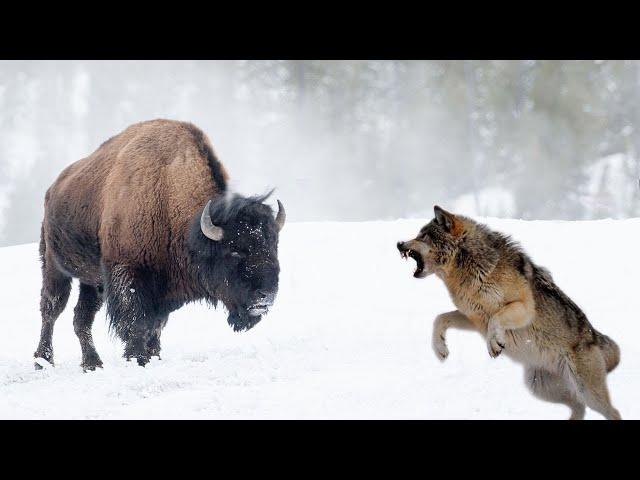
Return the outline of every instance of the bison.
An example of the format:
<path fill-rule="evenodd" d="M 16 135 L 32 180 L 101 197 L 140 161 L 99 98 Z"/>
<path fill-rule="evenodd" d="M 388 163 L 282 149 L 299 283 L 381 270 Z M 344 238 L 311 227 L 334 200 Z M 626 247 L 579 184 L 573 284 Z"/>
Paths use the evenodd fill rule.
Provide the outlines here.
<path fill-rule="evenodd" d="M 228 174 L 215 155 L 207 136 L 193 124 L 167 120 L 155 120 L 135 124 L 105 142 L 91 155 L 72 164 L 62 172 L 46 193 L 40 244 L 43 279 L 41 298 L 42 327 L 40 341 L 34 356 L 53 364 L 52 335 L 55 321 L 67 304 L 73 277 L 80 281 L 79 298 L 74 311 L 73 329 L 80 340 L 83 370 L 92 370 L 103 365 L 93 343 L 91 329 L 95 315 L 105 300 L 110 330 L 124 342 L 127 361 L 134 357 L 142 367 L 160 353 L 160 335 L 170 313 L 188 302 L 203 300 L 215 306 L 221 301 L 228 311 L 228 322 L 235 331 L 248 330 L 257 324 L 273 303 L 278 289 L 279 264 L 277 253 L 279 233 L 285 222 L 285 210 L 279 200 L 277 216 L 264 202 L 269 195 L 246 197 L 228 192 Z"/>

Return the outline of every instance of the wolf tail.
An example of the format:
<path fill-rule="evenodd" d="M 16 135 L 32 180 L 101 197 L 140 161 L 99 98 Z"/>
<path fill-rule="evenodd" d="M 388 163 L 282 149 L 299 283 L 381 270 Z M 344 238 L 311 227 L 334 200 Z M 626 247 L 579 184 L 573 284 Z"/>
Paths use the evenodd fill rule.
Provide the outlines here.
<path fill-rule="evenodd" d="M 602 353 L 603 357 L 605 361 L 607 372 L 611 372 L 612 370 L 616 368 L 620 361 L 620 350 L 618 345 L 609 337 L 598 332 L 596 334 L 597 343 Z"/>

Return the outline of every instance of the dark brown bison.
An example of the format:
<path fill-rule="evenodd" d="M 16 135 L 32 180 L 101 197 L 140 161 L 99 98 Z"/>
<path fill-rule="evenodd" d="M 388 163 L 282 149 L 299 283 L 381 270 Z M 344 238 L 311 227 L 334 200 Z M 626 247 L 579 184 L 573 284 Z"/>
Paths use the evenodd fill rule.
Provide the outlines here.
<path fill-rule="evenodd" d="M 205 134 L 192 124 L 166 120 L 154 120 L 133 125 L 104 143 L 91 155 L 67 167 L 46 193 L 40 245 L 43 276 L 41 299 L 42 331 L 35 357 L 53 363 L 52 334 L 55 321 L 67 304 L 72 277 L 80 280 L 79 300 L 74 312 L 74 329 L 81 343 L 83 368 L 88 371 L 103 365 L 93 343 L 91 329 L 95 315 L 105 299 L 111 330 L 125 342 L 125 358 L 134 358 L 143 366 L 160 351 L 160 335 L 170 312 L 191 301 L 204 300 L 214 305 L 220 300 L 229 311 L 228 322 L 237 331 L 252 328 L 273 303 L 278 287 L 279 264 L 277 256 L 278 236 L 286 218 L 281 202 L 276 217 L 264 202 L 267 196 L 247 198 L 227 191 L 227 173 L 216 157 Z"/>

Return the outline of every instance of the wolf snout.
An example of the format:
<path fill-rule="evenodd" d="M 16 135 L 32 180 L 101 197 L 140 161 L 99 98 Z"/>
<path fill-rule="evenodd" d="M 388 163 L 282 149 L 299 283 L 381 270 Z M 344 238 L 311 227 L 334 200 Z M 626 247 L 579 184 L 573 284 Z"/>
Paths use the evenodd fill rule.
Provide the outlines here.
<path fill-rule="evenodd" d="M 405 259 L 410 255 L 411 250 L 407 244 L 410 242 L 397 241 L 397 248 L 400 253 L 401 257 Z"/>

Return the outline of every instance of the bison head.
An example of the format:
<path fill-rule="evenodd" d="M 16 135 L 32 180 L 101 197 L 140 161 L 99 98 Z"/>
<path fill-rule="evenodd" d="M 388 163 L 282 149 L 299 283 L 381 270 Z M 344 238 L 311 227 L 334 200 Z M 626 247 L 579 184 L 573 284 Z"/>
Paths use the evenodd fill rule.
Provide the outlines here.
<path fill-rule="evenodd" d="M 192 243 L 200 244 L 198 264 L 201 279 L 207 286 L 213 301 L 222 300 L 229 312 L 228 321 L 235 331 L 247 330 L 256 325 L 274 302 L 278 288 L 279 265 L 277 253 L 279 231 L 283 227 L 286 215 L 283 205 L 278 201 L 279 210 L 276 216 L 264 202 L 269 195 L 247 198 L 237 195 L 228 198 L 222 197 L 209 201 L 202 211 L 196 227 L 192 229 Z"/>

